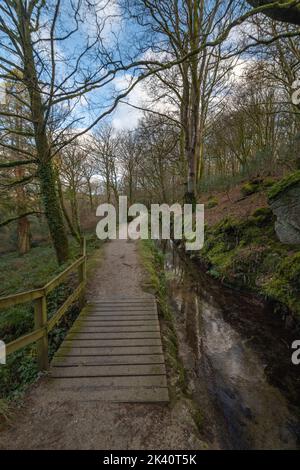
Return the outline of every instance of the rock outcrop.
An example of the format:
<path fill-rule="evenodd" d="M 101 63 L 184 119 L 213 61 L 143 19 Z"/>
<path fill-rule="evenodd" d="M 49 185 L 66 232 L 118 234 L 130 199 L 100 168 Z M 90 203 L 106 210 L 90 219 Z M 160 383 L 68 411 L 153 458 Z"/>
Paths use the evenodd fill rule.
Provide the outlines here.
<path fill-rule="evenodd" d="M 281 242 L 287 244 L 300 244 L 300 171 L 297 171 L 274 185 L 269 192 L 269 200 L 270 206 L 274 214 L 277 218 L 275 225 L 276 234 Z"/>

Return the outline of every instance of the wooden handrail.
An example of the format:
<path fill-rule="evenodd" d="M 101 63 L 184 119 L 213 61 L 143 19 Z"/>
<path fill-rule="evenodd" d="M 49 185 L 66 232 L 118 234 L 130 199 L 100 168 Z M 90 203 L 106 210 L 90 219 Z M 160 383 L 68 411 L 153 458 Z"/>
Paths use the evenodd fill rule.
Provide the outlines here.
<path fill-rule="evenodd" d="M 34 322 L 35 326 L 33 331 L 22 336 L 12 341 L 6 345 L 6 351 L 7 355 L 17 351 L 37 341 L 37 356 L 40 371 L 49 369 L 48 354 L 48 334 L 60 320 L 74 302 L 79 299 L 81 308 L 84 303 L 84 291 L 86 280 L 86 242 L 84 237 L 82 243 L 82 256 L 69 266 L 61 273 L 42 287 L 40 288 L 4 297 L 0 297 L 0 309 L 7 308 L 16 305 L 29 302 L 34 301 Z M 79 284 L 76 288 L 54 315 L 48 321 L 47 310 L 47 304 L 46 297 L 52 290 L 63 282 L 68 275 L 77 269 L 78 270 Z"/>
<path fill-rule="evenodd" d="M 44 296 L 43 288 L 33 290 L 24 292 L 4 297 L 0 297 L 0 309 L 8 308 L 8 307 L 17 305 L 22 303 L 26 303 L 42 297 Z"/>

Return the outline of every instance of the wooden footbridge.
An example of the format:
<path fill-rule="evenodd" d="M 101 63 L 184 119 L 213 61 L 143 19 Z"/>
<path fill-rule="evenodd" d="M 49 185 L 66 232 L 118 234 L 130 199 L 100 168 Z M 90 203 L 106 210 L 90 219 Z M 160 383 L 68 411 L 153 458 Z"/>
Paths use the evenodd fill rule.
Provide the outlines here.
<path fill-rule="evenodd" d="M 7 344 L 7 355 L 17 351 L 32 343 L 37 343 L 37 359 L 41 370 L 49 370 L 48 386 L 53 392 L 54 399 L 73 400 L 97 400 L 119 402 L 168 402 L 169 398 L 156 301 L 154 296 L 148 295 L 132 298 L 100 298 L 91 303 L 85 305 L 54 357 L 50 367 L 48 363 L 48 334 L 59 322 L 72 304 L 78 300 L 83 306 L 86 275 L 86 252 L 84 247 L 82 256 L 64 271 L 44 287 L 28 292 L 0 298 L 0 309 L 27 302 L 34 301 L 35 330 Z M 68 275 L 78 269 L 79 285 L 75 288 L 72 294 L 50 319 L 47 314 L 47 294 L 60 284 L 65 281 Z"/>
<path fill-rule="evenodd" d="M 168 392 L 165 367 L 155 298 L 150 296 L 141 298 L 103 299 L 88 305 L 84 308 L 57 352 L 52 363 L 51 376 L 55 382 L 56 391 L 72 390 L 72 394 L 77 391 L 81 392 L 85 390 L 87 395 L 92 392 L 93 399 L 128 402 L 163 402 L 168 401 Z"/>

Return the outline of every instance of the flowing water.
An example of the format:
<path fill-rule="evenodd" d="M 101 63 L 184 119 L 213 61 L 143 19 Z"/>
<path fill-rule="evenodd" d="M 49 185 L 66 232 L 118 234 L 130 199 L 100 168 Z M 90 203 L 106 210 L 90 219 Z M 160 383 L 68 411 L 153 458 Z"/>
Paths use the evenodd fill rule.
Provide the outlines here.
<path fill-rule="evenodd" d="M 210 410 L 211 420 L 206 423 L 206 427 L 211 428 L 211 441 L 218 440 L 220 447 L 235 449 L 299 449 L 300 426 L 299 421 L 299 378 L 300 366 L 291 365 L 290 332 L 284 328 L 281 318 L 274 313 L 273 309 L 256 299 L 225 287 L 207 275 L 197 266 L 169 244 L 164 246 L 165 256 L 165 267 L 171 299 L 174 309 L 181 350 L 189 378 L 189 385 L 200 408 Z"/>

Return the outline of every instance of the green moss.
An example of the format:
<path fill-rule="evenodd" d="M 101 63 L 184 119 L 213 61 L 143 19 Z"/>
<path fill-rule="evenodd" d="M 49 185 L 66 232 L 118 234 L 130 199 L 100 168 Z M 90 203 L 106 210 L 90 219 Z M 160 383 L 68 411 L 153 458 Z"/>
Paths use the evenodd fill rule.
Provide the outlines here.
<path fill-rule="evenodd" d="M 269 207 L 264 207 L 256 209 L 253 213 L 252 216 L 250 216 L 248 220 L 253 223 L 258 225 L 261 226 L 269 225 L 270 223 L 274 221 L 274 217 L 272 211 Z"/>
<path fill-rule="evenodd" d="M 252 181 L 254 182 L 248 182 L 244 184 L 241 188 L 241 194 L 244 196 L 248 196 L 253 194 L 257 192 L 261 189 L 261 185 L 260 182 L 256 181 Z"/>
<path fill-rule="evenodd" d="M 209 266 L 208 273 L 214 277 L 235 285 L 244 286 L 278 301 L 286 305 L 296 314 L 300 315 L 300 253 L 290 246 L 281 244 L 276 236 L 274 228 L 274 219 L 271 209 L 263 207 L 258 209 L 248 218 L 239 220 L 227 217 L 213 227 L 206 229 L 204 247 L 199 254 Z"/>
<path fill-rule="evenodd" d="M 268 193 L 268 195 L 269 199 L 273 199 L 275 198 L 281 193 L 295 185 L 299 183 L 300 183 L 300 170 L 297 171 L 292 173 L 282 179 L 278 182 L 272 186 Z"/>
<path fill-rule="evenodd" d="M 263 285 L 264 292 L 270 297 L 279 301 L 288 306 L 290 310 L 300 315 L 300 251 L 292 256 L 288 256 L 283 258 L 275 271 L 270 271 L 270 276 Z"/>
<path fill-rule="evenodd" d="M 265 188 L 269 188 L 273 186 L 276 182 L 276 180 L 272 178 L 265 178 L 263 182 L 263 187 Z"/>

